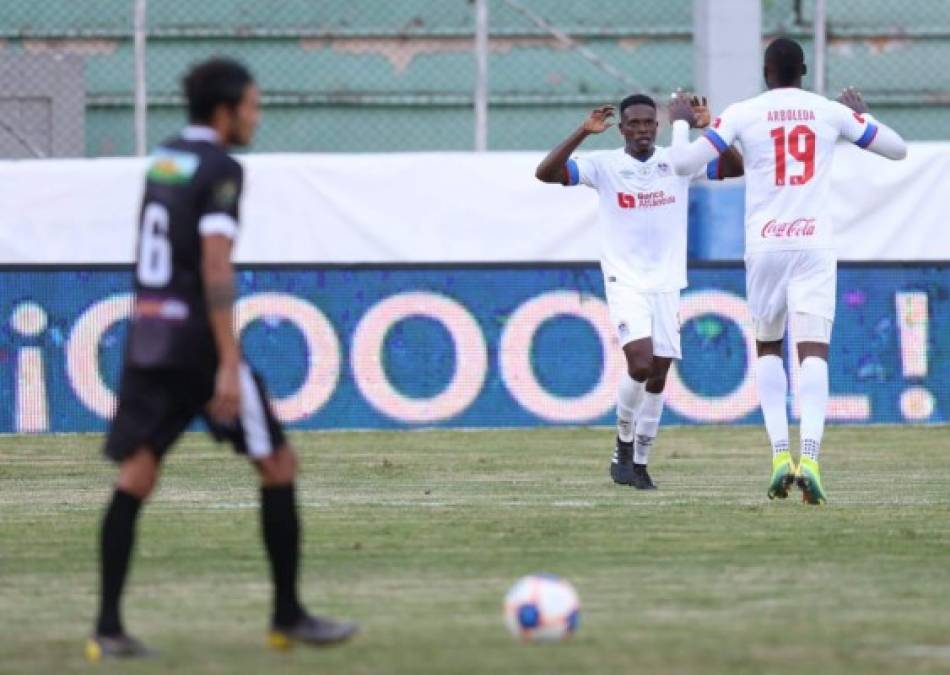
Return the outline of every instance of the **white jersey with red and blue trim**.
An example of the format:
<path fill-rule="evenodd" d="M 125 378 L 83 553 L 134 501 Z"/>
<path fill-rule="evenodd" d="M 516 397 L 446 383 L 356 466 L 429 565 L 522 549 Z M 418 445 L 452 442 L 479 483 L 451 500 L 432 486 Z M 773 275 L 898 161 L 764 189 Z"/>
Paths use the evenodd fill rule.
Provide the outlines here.
<path fill-rule="evenodd" d="M 746 230 L 746 255 L 762 250 L 833 249 L 833 228 L 830 199 L 832 162 L 836 143 L 841 137 L 867 149 L 879 129 L 870 116 L 856 113 L 840 103 L 798 88 L 778 88 L 729 106 L 705 133 L 705 138 L 721 152 L 736 141 L 741 145 L 746 181 L 745 212 Z"/>
<path fill-rule="evenodd" d="M 677 175 L 668 161 L 667 149 L 657 146 L 652 156 L 644 161 L 637 160 L 622 148 L 592 153 L 567 161 L 568 185 L 582 184 L 597 190 L 599 197 L 598 225 L 601 233 L 601 266 L 607 282 L 619 283 L 643 292 L 679 291 L 687 286 L 686 261 L 688 191 L 691 178 Z M 716 178 L 718 160 L 701 173 Z"/>

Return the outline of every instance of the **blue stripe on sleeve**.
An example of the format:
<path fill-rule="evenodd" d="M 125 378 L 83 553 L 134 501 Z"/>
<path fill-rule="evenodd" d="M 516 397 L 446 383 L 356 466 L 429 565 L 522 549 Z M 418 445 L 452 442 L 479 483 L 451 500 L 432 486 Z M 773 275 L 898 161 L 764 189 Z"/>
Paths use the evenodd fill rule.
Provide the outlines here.
<path fill-rule="evenodd" d="M 708 179 L 713 180 L 717 180 L 720 178 L 719 173 L 719 164 L 720 160 L 718 156 L 717 158 L 707 164 L 707 168 L 706 173 Z"/>
<path fill-rule="evenodd" d="M 705 136 L 716 148 L 720 153 L 727 151 L 728 146 L 724 140 L 714 131 L 710 129 L 705 132 Z"/>
<path fill-rule="evenodd" d="M 863 134 L 863 135 L 854 143 L 865 150 L 872 142 L 878 131 L 878 127 L 874 124 L 869 122 L 868 125 Z"/>
<path fill-rule="evenodd" d="M 565 165 L 568 173 L 568 184 L 573 186 L 579 184 L 579 170 L 576 161 L 570 158 Z"/>

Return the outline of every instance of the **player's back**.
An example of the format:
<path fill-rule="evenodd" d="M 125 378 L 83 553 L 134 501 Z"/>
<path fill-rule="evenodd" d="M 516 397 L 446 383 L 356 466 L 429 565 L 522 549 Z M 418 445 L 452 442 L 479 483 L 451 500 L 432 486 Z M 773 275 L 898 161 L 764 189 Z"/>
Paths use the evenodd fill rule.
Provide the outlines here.
<path fill-rule="evenodd" d="M 237 224 L 237 201 L 241 190 L 242 174 L 240 165 L 216 142 L 210 128 L 189 128 L 180 136 L 169 140 L 157 148 L 151 157 L 140 214 L 135 281 L 136 303 L 127 357 L 132 365 L 140 367 L 188 367 L 216 362 L 216 355 L 208 317 L 201 273 L 201 236 L 218 232 L 233 237 Z"/>
<path fill-rule="evenodd" d="M 833 248 L 833 227 L 829 202 L 832 164 L 836 143 L 842 135 L 864 147 L 874 138 L 875 126 L 840 103 L 801 89 L 791 87 L 773 89 L 727 108 L 713 126 L 713 133 L 720 133 L 725 138 L 734 138 L 741 144 L 746 178 L 746 253 L 759 250 Z"/>

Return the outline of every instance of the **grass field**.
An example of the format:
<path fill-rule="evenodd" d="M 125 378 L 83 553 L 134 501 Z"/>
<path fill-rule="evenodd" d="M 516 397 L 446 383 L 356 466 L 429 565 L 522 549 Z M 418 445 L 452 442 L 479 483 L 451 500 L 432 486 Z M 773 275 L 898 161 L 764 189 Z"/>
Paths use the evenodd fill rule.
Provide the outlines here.
<path fill-rule="evenodd" d="M 171 457 L 160 490 L 140 520 L 137 556 L 124 609 L 128 627 L 163 653 L 150 663 L 85 665 L 80 652 L 96 604 L 95 540 L 113 469 L 99 458 L 99 436 L 0 437 L 0 673 L 379 673 L 434 674 L 465 673 L 950 673 L 950 433 L 947 428 L 838 428 L 828 430 L 823 464 L 830 505 L 815 509 L 795 500 L 770 503 L 764 495 L 770 460 L 760 428 L 663 429 L 653 465 L 659 492 L 646 494 L 612 485 L 606 476 L 612 432 L 601 429 L 465 432 L 329 433 L 294 435 L 305 466 L 299 485 L 305 529 L 304 595 L 313 610 L 359 619 L 364 632 L 352 645 L 325 651 L 267 652 L 262 646 L 270 591 L 258 533 L 257 493 L 249 468 L 201 435 L 189 435 Z M 559 645 L 531 646 L 512 642 L 501 622 L 500 603 L 507 586 L 523 573 L 545 570 L 565 575 L 577 585 L 584 608 L 577 638 Z"/>

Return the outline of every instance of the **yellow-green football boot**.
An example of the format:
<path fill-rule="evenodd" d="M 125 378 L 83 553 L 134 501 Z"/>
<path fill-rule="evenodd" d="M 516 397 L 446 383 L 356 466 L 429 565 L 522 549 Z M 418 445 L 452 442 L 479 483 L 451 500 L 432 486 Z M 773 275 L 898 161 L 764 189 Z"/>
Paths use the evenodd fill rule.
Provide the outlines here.
<path fill-rule="evenodd" d="M 821 483 L 820 469 L 818 462 L 808 457 L 802 456 L 800 461 L 797 473 L 796 482 L 802 493 L 803 502 L 812 505 L 821 505 L 826 503 L 827 499 Z"/>
<path fill-rule="evenodd" d="M 768 491 L 768 495 L 769 499 L 783 499 L 787 498 L 789 489 L 795 481 L 796 475 L 796 471 L 789 451 L 783 451 L 773 455 L 772 470 Z"/>

